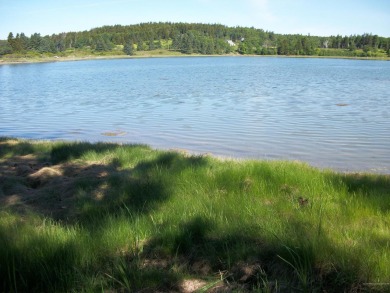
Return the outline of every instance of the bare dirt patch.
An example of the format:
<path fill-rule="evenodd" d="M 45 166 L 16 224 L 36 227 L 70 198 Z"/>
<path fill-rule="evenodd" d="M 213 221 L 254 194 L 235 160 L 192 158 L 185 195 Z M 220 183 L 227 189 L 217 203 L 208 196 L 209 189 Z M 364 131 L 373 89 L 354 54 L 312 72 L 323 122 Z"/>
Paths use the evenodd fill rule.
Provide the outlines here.
<path fill-rule="evenodd" d="M 22 156 L 14 156 L 8 159 L 0 160 L 0 205 L 14 210 L 23 214 L 28 210 L 37 212 L 45 216 L 51 217 L 55 219 L 62 219 L 69 216 L 70 211 L 75 212 L 71 208 L 75 203 L 77 182 L 83 180 L 87 182 L 90 180 L 102 180 L 102 186 L 96 189 L 90 196 L 96 200 L 101 200 L 107 191 L 103 181 L 108 175 L 107 166 L 99 164 L 89 163 L 82 164 L 72 163 L 51 164 L 51 162 L 39 160 L 36 156 L 30 154 Z"/>
<path fill-rule="evenodd" d="M 207 284 L 205 281 L 197 279 L 189 279 L 187 280 L 183 280 L 180 285 L 179 288 L 180 288 L 180 292 L 185 293 L 189 293 L 196 292 L 202 288 L 203 287 L 207 285 Z"/>

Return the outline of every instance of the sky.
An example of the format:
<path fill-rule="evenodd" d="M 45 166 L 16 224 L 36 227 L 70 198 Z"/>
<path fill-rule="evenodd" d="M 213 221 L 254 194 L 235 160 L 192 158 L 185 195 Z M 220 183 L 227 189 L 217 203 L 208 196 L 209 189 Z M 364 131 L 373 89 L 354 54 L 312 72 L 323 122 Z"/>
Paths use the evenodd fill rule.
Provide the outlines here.
<path fill-rule="evenodd" d="M 296 34 L 324 36 L 337 35 L 349 35 L 370 33 L 385 37 L 390 37 L 390 0 L 109 0 L 0 0 L 0 39 L 6 39 L 10 31 L 14 34 L 23 32 L 28 36 L 34 33 L 39 33 L 43 36 L 49 34 L 74 31 L 82 31 L 105 25 L 112 25 L 119 24 L 124 25 L 137 24 L 143 22 L 190 22 L 252 27 L 283 34 Z"/>

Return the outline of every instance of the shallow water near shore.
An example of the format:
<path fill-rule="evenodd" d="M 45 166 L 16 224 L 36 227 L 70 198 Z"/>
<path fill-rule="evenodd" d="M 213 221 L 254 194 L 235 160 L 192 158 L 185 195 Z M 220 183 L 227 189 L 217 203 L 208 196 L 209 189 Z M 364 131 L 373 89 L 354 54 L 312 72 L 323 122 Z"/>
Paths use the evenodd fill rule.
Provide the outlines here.
<path fill-rule="evenodd" d="M 189 58 L 124 59 L 11 65 L 0 66 L 0 136 L 7 136 L 38 139 L 56 139 L 134 143 L 145 143 L 158 148 L 186 149 L 193 152 L 240 158 L 300 160 L 321 168 L 331 168 L 341 171 L 364 171 L 390 174 L 390 62 L 362 60 L 239 57 L 209 57 Z"/>

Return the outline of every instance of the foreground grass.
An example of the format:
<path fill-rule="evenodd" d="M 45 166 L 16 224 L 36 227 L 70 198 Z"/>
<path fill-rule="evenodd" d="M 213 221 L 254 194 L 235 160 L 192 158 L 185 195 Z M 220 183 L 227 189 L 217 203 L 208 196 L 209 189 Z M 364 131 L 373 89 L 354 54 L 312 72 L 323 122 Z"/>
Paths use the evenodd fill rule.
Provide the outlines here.
<path fill-rule="evenodd" d="M 72 292 L 95 291 L 190 292 L 194 290 L 216 292 L 238 291 L 279 292 L 354 292 L 363 291 L 386 292 L 390 290 L 390 243 L 390 177 L 385 175 L 355 174 L 340 174 L 329 171 L 320 171 L 302 163 L 220 160 L 207 156 L 192 156 L 176 152 L 157 151 L 141 145 L 129 145 L 23 141 L 3 138 L 0 142 L 0 292 Z"/>

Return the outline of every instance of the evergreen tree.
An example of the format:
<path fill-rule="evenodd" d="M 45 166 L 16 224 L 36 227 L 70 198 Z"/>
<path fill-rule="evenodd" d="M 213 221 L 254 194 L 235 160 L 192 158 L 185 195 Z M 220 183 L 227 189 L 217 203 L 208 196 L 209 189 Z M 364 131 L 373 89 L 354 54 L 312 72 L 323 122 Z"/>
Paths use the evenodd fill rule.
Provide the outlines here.
<path fill-rule="evenodd" d="M 154 40 L 152 39 L 151 38 L 148 45 L 149 49 L 150 50 L 154 50 L 155 48 Z"/>
<path fill-rule="evenodd" d="M 144 51 L 145 50 L 145 46 L 143 42 L 144 41 L 140 41 L 137 46 L 137 51 Z"/>
<path fill-rule="evenodd" d="M 10 32 L 7 39 L 8 43 L 10 44 L 14 38 L 13 34 L 14 33 Z"/>
<path fill-rule="evenodd" d="M 65 50 L 66 46 L 65 40 L 66 34 L 61 34 L 59 35 L 54 35 L 50 38 L 52 38 L 56 53 L 57 52 L 61 52 Z"/>
<path fill-rule="evenodd" d="M 185 54 L 192 54 L 194 49 L 193 46 L 193 35 L 191 34 L 187 34 L 183 36 L 181 46 L 181 52 Z"/>
<path fill-rule="evenodd" d="M 239 46 L 238 47 L 238 52 L 243 55 L 246 54 L 248 54 L 248 46 L 246 42 L 240 42 Z"/>
<path fill-rule="evenodd" d="M 204 53 L 202 52 L 204 54 L 213 55 L 215 53 L 214 44 L 212 40 L 213 39 L 207 38 L 206 37 L 205 44 Z"/>
<path fill-rule="evenodd" d="M 42 41 L 42 37 L 37 33 L 33 33 L 35 34 L 31 35 L 29 45 L 29 49 L 32 50 L 38 51 L 40 47 Z"/>
<path fill-rule="evenodd" d="M 20 35 L 20 39 L 21 47 L 23 51 L 28 49 L 29 45 L 29 38 L 27 36 L 26 37 L 24 33 L 21 33 Z"/>
<path fill-rule="evenodd" d="M 124 46 L 124 49 L 123 50 L 126 55 L 134 55 L 133 44 L 133 42 L 132 41 L 128 41 Z"/>
<path fill-rule="evenodd" d="M 18 33 L 14 39 L 12 41 L 12 45 L 13 51 L 17 52 L 21 52 L 23 49 L 21 39 L 19 33 Z"/>
<path fill-rule="evenodd" d="M 289 44 L 286 38 L 282 38 L 278 43 L 277 51 L 278 55 L 286 55 L 290 54 L 289 49 Z"/>
<path fill-rule="evenodd" d="M 52 52 L 50 53 L 55 53 L 55 46 L 53 42 L 49 36 L 46 36 L 42 38 L 40 44 L 38 48 L 38 51 L 41 53 L 47 53 Z"/>
<path fill-rule="evenodd" d="M 8 42 L 9 41 L 0 41 L 0 56 L 8 54 L 11 54 L 12 52 L 12 48 Z"/>
<path fill-rule="evenodd" d="M 8 36 L 7 41 L 12 50 L 13 50 L 14 44 L 14 37 L 12 32 L 10 32 Z"/>
<path fill-rule="evenodd" d="M 95 50 L 95 51 L 102 52 L 107 50 L 106 44 L 105 43 L 102 37 L 101 37 L 96 41 Z"/>

